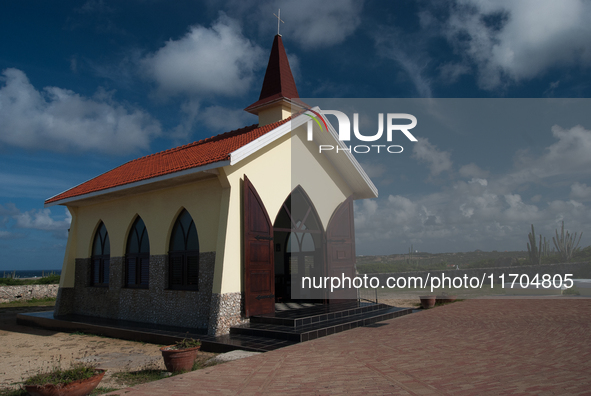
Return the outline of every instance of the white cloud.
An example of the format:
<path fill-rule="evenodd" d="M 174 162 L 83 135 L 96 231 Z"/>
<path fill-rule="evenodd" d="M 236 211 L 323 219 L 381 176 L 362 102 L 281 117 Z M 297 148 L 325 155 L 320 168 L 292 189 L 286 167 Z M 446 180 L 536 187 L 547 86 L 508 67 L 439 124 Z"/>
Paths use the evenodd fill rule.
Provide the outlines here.
<path fill-rule="evenodd" d="M 547 203 L 525 204 L 519 194 L 498 194 L 479 182 L 471 183 L 457 182 L 437 193 L 428 194 L 412 199 L 394 194 L 379 200 L 355 202 L 355 220 L 358 251 L 362 254 L 388 254 L 405 252 L 412 242 L 417 248 L 432 252 L 471 251 L 478 248 L 485 250 L 525 250 L 529 225 L 535 224 L 537 232 L 550 237 L 563 219 L 570 230 L 579 231 L 589 231 L 589 224 L 591 220 L 591 207 L 573 200 L 557 200 Z"/>
<path fill-rule="evenodd" d="M 69 211 L 65 209 L 66 214 L 64 220 L 56 220 L 51 217 L 51 209 L 46 209 L 36 210 L 34 209 L 29 211 L 20 213 L 13 216 L 16 221 L 15 227 L 18 228 L 29 229 L 33 229 L 45 231 L 52 231 L 67 230 L 69 227 L 72 219 Z"/>
<path fill-rule="evenodd" d="M 547 147 L 544 154 L 537 157 L 533 157 L 523 152 L 518 152 L 516 160 L 516 169 L 496 180 L 495 184 L 500 190 L 510 191 L 518 186 L 528 183 L 539 183 L 544 180 L 556 177 L 563 179 L 567 177 L 587 176 L 591 175 L 591 131 L 587 130 L 580 126 L 567 129 L 554 125 L 552 129 L 552 134 L 558 141 Z"/>
<path fill-rule="evenodd" d="M 519 0 L 501 0 L 492 2 L 480 0 L 457 0 L 449 9 L 450 15 L 444 27 L 444 34 L 449 42 L 468 60 L 478 68 L 478 80 L 480 87 L 489 90 L 498 88 L 510 82 L 529 80 L 542 75 L 554 67 L 580 65 L 591 66 L 591 3 L 583 0 Z"/>
<path fill-rule="evenodd" d="M 294 39 L 306 48 L 325 47 L 341 43 L 357 29 L 361 22 L 360 15 L 365 2 L 357 0 L 334 0 L 321 2 L 314 0 L 301 0 L 296 2 L 274 1 L 275 5 L 272 9 L 282 8 L 282 19 L 287 22 L 281 26 L 282 34 Z M 260 5 L 261 14 L 268 15 L 269 5 Z"/>
<path fill-rule="evenodd" d="M 488 176 L 489 172 L 483 170 L 475 164 L 474 163 L 470 163 L 461 167 L 460 168 L 458 172 L 463 177 L 470 178 L 472 177 L 485 178 Z"/>
<path fill-rule="evenodd" d="M 0 204 L 0 216 L 10 216 L 18 214 L 20 212 L 16 206 L 12 203 L 8 203 L 4 205 Z"/>
<path fill-rule="evenodd" d="M 423 76 L 423 72 L 427 65 L 428 64 L 420 64 L 420 61 L 413 59 L 405 53 L 396 49 L 391 49 L 390 52 L 385 54 L 387 56 L 398 62 L 407 74 L 414 86 L 419 97 L 426 98 L 432 98 L 432 93 L 429 79 Z"/>
<path fill-rule="evenodd" d="M 439 150 L 436 146 L 430 143 L 427 138 L 419 138 L 417 143 L 413 146 L 413 158 L 415 158 L 422 162 L 427 163 L 430 169 L 431 176 L 436 176 L 445 171 L 452 171 L 452 163 L 449 152 Z"/>
<path fill-rule="evenodd" d="M 504 174 L 492 175 L 473 163 L 460 167 L 458 174 L 451 173 L 451 179 L 436 192 L 414 196 L 390 195 L 385 198 L 355 204 L 355 217 L 358 248 L 361 254 L 386 254 L 406 251 L 412 242 L 418 248 L 433 252 L 485 250 L 525 250 L 530 223 L 535 225 L 537 233 L 550 237 L 563 221 L 570 230 L 589 234 L 591 221 L 591 185 L 582 182 L 591 178 L 591 132 L 578 125 L 568 130 L 555 125 L 551 130 L 556 141 L 548 146 L 539 154 L 530 153 L 516 161 L 513 168 Z M 452 169 L 451 153 L 440 150 L 426 140 L 418 142 L 413 157 L 428 164 L 433 176 Z M 544 193 L 526 197 L 533 189 L 540 189 Z M 552 200 L 542 199 L 549 194 L 546 189 L 551 189 Z M 580 242 L 584 246 L 589 243 L 589 236 Z M 453 181 L 458 175 L 466 179 Z"/>
<path fill-rule="evenodd" d="M 201 97 L 209 95 L 240 96 L 244 94 L 250 88 L 254 75 L 254 71 L 262 66 L 264 62 L 264 51 L 244 36 L 237 22 L 222 13 L 218 20 L 209 28 L 197 25 L 190 28 L 189 32 L 180 39 L 167 41 L 164 46 L 154 53 L 146 56 L 140 62 L 146 75 L 155 81 L 158 87 L 158 94 L 164 97 L 179 94 L 185 94 Z"/>
<path fill-rule="evenodd" d="M 142 110 L 113 101 L 111 94 L 99 90 L 93 98 L 86 98 L 72 91 L 55 87 L 47 87 L 38 92 L 29 81 L 24 72 L 12 68 L 4 70 L 0 79 L 6 83 L 0 89 L 0 144 L 31 149 L 41 149 L 61 152 L 72 151 L 96 151 L 113 154 L 125 153 L 149 147 L 150 140 L 161 132 L 159 123 Z"/>
<path fill-rule="evenodd" d="M 271 0 L 228 0 L 223 3 L 225 6 L 224 10 L 231 16 L 242 19 L 256 27 L 266 37 L 277 32 L 277 20 L 272 14 L 277 14 L 277 10 L 281 8 L 281 19 L 286 23 L 281 23 L 280 32 L 284 37 L 297 42 L 305 49 L 326 47 L 341 43 L 358 29 L 361 23 L 361 16 L 365 0 L 335 0 L 327 1 L 303 0 L 297 1 Z M 210 8 L 216 10 L 220 9 L 220 1 L 208 0 Z"/>
<path fill-rule="evenodd" d="M 575 182 L 575 183 L 571 185 L 571 190 L 570 197 L 575 200 L 582 201 L 591 201 L 591 186 L 587 186 L 586 184 L 582 183 Z"/>
<path fill-rule="evenodd" d="M 379 29 L 374 35 L 377 53 L 382 57 L 393 60 L 404 72 L 404 80 L 412 83 L 417 93 L 418 97 L 428 98 L 432 97 L 431 83 L 429 78 L 425 77 L 425 71 L 430 62 L 430 57 L 425 49 L 427 41 L 426 37 L 415 35 L 409 37 L 396 28 L 389 27 Z"/>
<path fill-rule="evenodd" d="M 29 229 L 50 232 L 56 237 L 61 239 L 67 237 L 67 231 L 70 226 L 72 218 L 68 209 L 64 209 L 65 213 L 63 216 L 53 216 L 51 209 L 34 209 L 23 212 L 12 203 L 8 203 L 4 205 L 0 205 L 0 239 L 10 239 L 21 238 L 25 236 L 23 233 L 13 231 L 16 229 Z"/>

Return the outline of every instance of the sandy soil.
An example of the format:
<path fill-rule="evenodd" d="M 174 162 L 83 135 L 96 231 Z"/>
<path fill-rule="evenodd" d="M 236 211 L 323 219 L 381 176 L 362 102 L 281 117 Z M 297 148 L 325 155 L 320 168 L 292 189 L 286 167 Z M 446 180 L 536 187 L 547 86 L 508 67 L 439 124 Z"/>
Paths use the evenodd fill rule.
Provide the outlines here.
<path fill-rule="evenodd" d="M 81 361 L 96 363 L 98 368 L 107 369 L 107 373 L 99 386 L 103 387 L 124 388 L 125 384 L 119 384 L 111 377 L 113 373 L 121 371 L 133 371 L 152 367 L 164 370 L 164 366 L 158 345 L 135 342 L 90 335 L 63 333 L 32 327 L 16 325 L 16 313 L 27 312 L 36 312 L 46 310 L 53 310 L 53 307 L 30 307 L 28 308 L 0 308 L 0 344 L 2 348 L 0 355 L 0 389 L 14 387 L 24 379 L 41 371 L 60 365 L 64 368 L 68 368 L 72 362 Z M 200 351 L 202 360 L 216 355 Z"/>

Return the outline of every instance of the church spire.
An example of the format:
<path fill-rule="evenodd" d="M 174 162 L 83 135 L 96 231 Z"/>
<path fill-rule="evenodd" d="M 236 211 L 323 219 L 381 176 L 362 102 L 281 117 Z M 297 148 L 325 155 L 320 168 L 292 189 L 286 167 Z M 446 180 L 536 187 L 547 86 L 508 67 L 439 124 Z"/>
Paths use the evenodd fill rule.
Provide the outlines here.
<path fill-rule="evenodd" d="M 299 96 L 282 41 L 282 37 L 276 34 L 273 44 L 263 84 L 259 100 L 263 100 L 271 97 L 277 95 L 290 99 Z"/>
<path fill-rule="evenodd" d="M 273 44 L 260 95 L 259 100 L 246 108 L 245 111 L 259 115 L 259 120 L 261 117 L 261 112 L 268 109 L 278 107 L 290 110 L 292 99 L 300 97 L 291 71 L 286 53 L 282 42 L 282 38 L 279 34 L 274 37 Z M 278 121 L 277 119 L 270 122 Z"/>

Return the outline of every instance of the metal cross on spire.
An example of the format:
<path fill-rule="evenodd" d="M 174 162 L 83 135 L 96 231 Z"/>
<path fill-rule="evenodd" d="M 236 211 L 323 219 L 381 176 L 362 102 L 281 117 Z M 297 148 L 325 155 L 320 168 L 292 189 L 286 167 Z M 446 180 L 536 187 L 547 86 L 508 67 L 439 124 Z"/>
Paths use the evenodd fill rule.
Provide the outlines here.
<path fill-rule="evenodd" d="M 280 15 L 280 9 L 278 9 L 278 14 L 273 14 L 278 20 L 278 28 L 277 35 L 280 35 L 279 30 L 280 32 L 280 23 L 285 23 L 283 22 L 285 21 L 281 20 Z"/>

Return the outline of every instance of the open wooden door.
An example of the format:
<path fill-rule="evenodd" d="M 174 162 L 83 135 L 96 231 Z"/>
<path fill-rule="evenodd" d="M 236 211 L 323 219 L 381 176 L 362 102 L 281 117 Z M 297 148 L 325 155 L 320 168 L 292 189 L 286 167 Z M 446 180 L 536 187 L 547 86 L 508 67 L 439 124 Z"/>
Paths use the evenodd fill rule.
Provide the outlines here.
<path fill-rule="evenodd" d="M 351 279 L 351 283 L 356 275 L 355 266 L 355 240 L 354 229 L 353 200 L 351 196 L 337 207 L 329 222 L 326 235 L 327 239 L 326 243 L 327 265 L 327 276 L 334 277 L 342 279 L 343 275 Z M 357 299 L 357 290 L 351 286 L 335 290 L 329 294 L 329 303 L 348 301 Z"/>
<path fill-rule="evenodd" d="M 245 174 L 243 189 L 244 241 L 244 269 L 245 313 L 246 317 L 275 312 L 275 290 L 273 238 L 273 227 L 263 203 L 254 187 Z"/>

